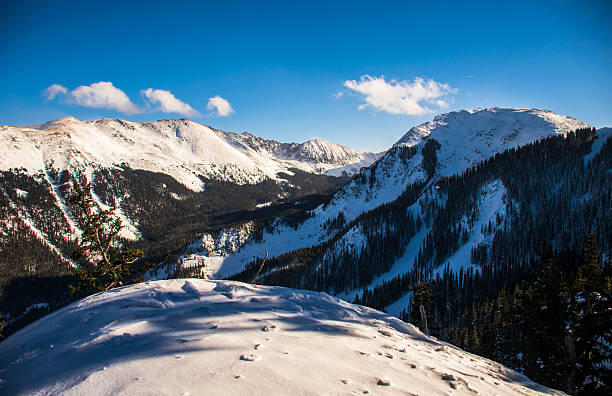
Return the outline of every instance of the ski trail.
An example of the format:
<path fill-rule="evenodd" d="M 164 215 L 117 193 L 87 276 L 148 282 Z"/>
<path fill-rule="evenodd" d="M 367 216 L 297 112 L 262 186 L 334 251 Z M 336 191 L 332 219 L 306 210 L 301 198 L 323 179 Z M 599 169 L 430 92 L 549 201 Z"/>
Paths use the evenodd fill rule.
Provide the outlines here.
<path fill-rule="evenodd" d="M 63 260 L 67 262 L 71 267 L 75 268 L 79 268 L 79 265 L 69 258 L 58 248 L 48 240 L 45 234 L 39 229 L 35 226 L 34 222 L 31 218 L 27 211 L 21 211 L 17 205 L 13 201 L 2 186 L 0 190 L 5 195 L 9 202 L 9 206 L 16 211 L 19 217 L 24 223 L 27 226 L 33 231 L 36 237 Z"/>
<path fill-rule="evenodd" d="M 91 194 L 97 205 L 104 210 L 112 210 L 114 215 L 118 217 L 121 221 L 123 226 L 119 234 L 120 237 L 126 239 L 134 241 L 140 239 L 142 236 L 139 230 L 125 214 L 121 206 L 122 198 L 119 198 L 111 184 L 102 175 L 102 180 L 111 190 L 114 200 L 118 204 L 114 208 L 102 202 L 101 198 L 97 195 L 92 186 Z M 95 177 L 92 170 L 89 178 L 92 185 L 95 183 Z"/>
<path fill-rule="evenodd" d="M 57 205 L 59 207 L 71 229 L 71 231 L 74 237 L 80 237 L 82 231 L 79 227 L 69 207 L 62 199 L 59 192 L 59 184 L 55 184 L 52 180 L 48 173 L 46 168 L 44 174 L 45 179 L 51 187 L 51 191 Z M 60 171 L 60 180 L 61 178 L 61 174 L 65 171 Z"/>

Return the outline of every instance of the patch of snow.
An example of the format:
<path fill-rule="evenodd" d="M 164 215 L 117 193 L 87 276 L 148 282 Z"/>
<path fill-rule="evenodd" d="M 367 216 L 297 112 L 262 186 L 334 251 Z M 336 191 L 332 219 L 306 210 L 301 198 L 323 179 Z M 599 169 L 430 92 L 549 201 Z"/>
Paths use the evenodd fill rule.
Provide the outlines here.
<path fill-rule="evenodd" d="M 404 310 L 410 310 L 410 306 L 412 302 L 412 298 L 413 292 L 409 291 L 397 300 L 391 304 L 386 307 L 386 311 L 391 315 L 395 317 L 399 317 L 401 312 Z"/>
<path fill-rule="evenodd" d="M 470 228 L 468 220 L 464 217 L 461 222 L 463 227 L 469 227 L 469 234 L 467 242 L 461 245 L 458 250 L 445 260 L 443 265 L 434 270 L 433 278 L 438 274 L 441 276 L 445 268 L 446 264 L 451 271 L 457 274 L 461 268 L 466 269 L 471 267 L 478 271 L 480 266 L 471 263 L 471 250 L 481 243 L 483 243 L 490 247 L 495 231 L 503 225 L 496 222 L 498 218 L 503 220 L 506 216 L 506 207 L 507 191 L 499 179 L 484 186 L 481 190 L 481 195 L 477 204 L 478 215 Z M 481 228 L 488 226 L 489 222 L 493 225 L 491 234 L 482 234 Z"/>
<path fill-rule="evenodd" d="M 612 128 L 601 128 L 597 130 L 597 138 L 593 143 L 591 148 L 591 152 L 584 157 L 584 162 L 586 166 L 590 160 L 598 154 L 603 146 L 612 135 Z"/>
<path fill-rule="evenodd" d="M 29 194 L 27 191 L 16 188 L 15 190 L 16 194 L 19 198 L 27 198 Z"/>
<path fill-rule="evenodd" d="M 43 174 L 46 181 L 51 188 L 50 190 L 54 198 L 56 204 L 61 211 L 68 224 L 70 227 L 72 234 L 68 237 L 75 237 L 80 236 L 82 232 L 72 214 L 72 212 L 68 206 L 61 197 L 59 191 L 60 186 L 53 182 L 46 169 Z"/>
<path fill-rule="evenodd" d="M 185 199 L 185 197 L 178 194 L 174 192 L 170 192 L 170 196 L 174 199 L 180 201 Z"/>
<path fill-rule="evenodd" d="M 105 204 L 95 192 L 93 188 L 91 190 L 91 194 L 94 201 L 102 210 L 112 210 L 113 214 L 121 220 L 122 228 L 119 233 L 119 237 L 129 240 L 139 240 L 142 236 L 137 227 L 125 214 L 121 206 L 122 198 L 118 197 L 113 190 L 113 196 L 116 207 L 112 207 Z M 92 173 L 90 176 L 90 182 L 94 183 L 94 177 Z M 107 185 L 110 186 L 106 181 L 103 182 Z"/>
<path fill-rule="evenodd" d="M 197 240 L 189 244 L 185 253 L 179 259 L 179 266 L 182 268 L 190 268 L 199 266 L 203 266 L 199 275 L 208 279 L 215 277 L 227 256 L 238 251 L 245 242 L 249 239 L 254 226 L 252 222 L 248 222 L 237 228 L 226 228 L 221 230 L 215 237 L 209 233 L 205 233 Z"/>

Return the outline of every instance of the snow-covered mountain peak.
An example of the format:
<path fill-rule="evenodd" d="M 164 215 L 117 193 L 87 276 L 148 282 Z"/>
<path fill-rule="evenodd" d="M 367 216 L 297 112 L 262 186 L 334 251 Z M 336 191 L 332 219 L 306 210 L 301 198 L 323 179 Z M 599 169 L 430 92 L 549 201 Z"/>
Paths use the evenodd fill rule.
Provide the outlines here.
<path fill-rule="evenodd" d="M 51 166 L 60 170 L 74 168 L 87 172 L 97 168 L 110 168 L 125 164 L 133 168 L 168 174 L 191 189 L 198 190 L 203 187 L 199 176 L 229 181 L 241 184 L 259 182 L 266 178 L 276 179 L 279 172 L 288 172 L 290 168 L 296 168 L 309 172 L 322 173 L 354 164 L 366 165 L 375 160 L 369 153 L 362 154 L 348 148 L 319 140 L 305 143 L 281 143 L 271 140 L 265 140 L 249 134 L 238 134 L 222 131 L 185 119 L 133 122 L 120 119 L 102 119 L 91 121 L 80 121 L 72 116 L 29 127 L 0 126 L 0 169 L 24 168 L 33 173 L 46 169 Z"/>
<path fill-rule="evenodd" d="M 496 107 L 492 108 L 482 108 L 467 110 L 460 110 L 438 115 L 433 120 L 412 128 L 394 145 L 403 145 L 414 146 L 425 138 L 430 137 L 437 140 L 442 136 L 453 136 L 452 140 L 462 140 L 471 136 L 483 138 L 483 140 L 504 140 L 508 142 L 515 140 L 519 143 L 533 141 L 552 134 L 563 133 L 580 128 L 590 127 L 589 125 L 570 117 L 557 114 L 547 110 Z"/>
<path fill-rule="evenodd" d="M 529 395 L 557 393 L 498 363 L 473 355 L 423 334 L 415 327 L 373 309 L 351 304 L 322 293 L 275 287 L 256 286 L 235 282 L 194 279 L 177 279 L 137 284 L 90 296 L 55 312 L 19 331 L 0 343 L 0 394 L 143 394 L 239 395 L 246 394 L 428 394 L 522 394 Z"/>
<path fill-rule="evenodd" d="M 332 164 L 346 164 L 351 163 L 354 158 L 360 154 L 356 151 L 347 147 L 320 139 L 315 138 L 298 145 L 292 150 L 288 150 L 288 154 L 292 154 L 296 158 L 308 159 L 317 162 Z"/>
<path fill-rule="evenodd" d="M 43 130 L 48 129 L 61 127 L 65 125 L 68 125 L 74 123 L 80 123 L 81 121 L 74 117 L 70 116 L 66 117 L 50 121 L 40 124 L 30 126 L 32 127 L 30 128 Z"/>

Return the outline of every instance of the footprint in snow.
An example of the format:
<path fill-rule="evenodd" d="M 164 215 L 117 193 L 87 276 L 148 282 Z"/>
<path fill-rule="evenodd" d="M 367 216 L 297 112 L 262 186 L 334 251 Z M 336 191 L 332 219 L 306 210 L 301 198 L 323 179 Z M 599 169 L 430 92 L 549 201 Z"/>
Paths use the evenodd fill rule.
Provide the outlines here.
<path fill-rule="evenodd" d="M 392 337 L 391 331 L 390 333 L 388 330 L 379 329 L 378 332 L 382 335 L 388 337 Z"/>
<path fill-rule="evenodd" d="M 455 376 L 451 374 L 445 374 L 441 376 L 441 379 L 447 381 L 455 381 L 457 380 Z"/>
<path fill-rule="evenodd" d="M 468 382 L 464 379 L 460 377 L 457 377 L 451 374 L 445 374 L 441 376 L 441 379 L 449 382 L 449 386 L 453 389 L 457 390 L 461 388 L 465 388 L 473 393 L 477 393 L 477 391 L 476 391 L 470 387 Z"/>
<path fill-rule="evenodd" d="M 257 361 L 261 360 L 261 357 L 259 355 L 253 354 L 244 354 L 240 356 L 240 360 L 249 361 Z"/>

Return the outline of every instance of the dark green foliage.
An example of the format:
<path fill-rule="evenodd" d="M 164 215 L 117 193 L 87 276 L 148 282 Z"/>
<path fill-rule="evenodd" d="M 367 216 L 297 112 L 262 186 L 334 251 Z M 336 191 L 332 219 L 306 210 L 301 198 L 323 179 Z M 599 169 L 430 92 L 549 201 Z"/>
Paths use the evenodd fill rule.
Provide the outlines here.
<path fill-rule="evenodd" d="M 441 146 L 435 139 L 428 139 L 422 149 L 422 166 L 426 174 L 428 179 L 430 179 L 434 176 L 437 165 L 437 150 L 439 150 Z"/>
<path fill-rule="evenodd" d="M 608 365 L 612 359 L 612 287 L 611 283 L 612 267 L 612 261 L 609 259 L 604 262 L 597 248 L 597 238 L 595 234 L 591 234 L 584 250 L 582 264 L 578 269 L 574 280 L 570 287 L 569 303 L 570 309 L 568 334 L 575 345 L 576 355 L 576 385 L 592 394 L 598 391 L 597 385 L 604 382 L 608 391 L 612 390 L 612 374 Z"/>
<path fill-rule="evenodd" d="M 70 199 L 70 204 L 82 231 L 77 249 L 73 252 L 73 258 L 82 265 L 75 269 L 77 280 L 76 286 L 70 285 L 70 292 L 81 294 L 89 294 L 100 291 L 105 291 L 128 283 L 140 281 L 142 277 L 133 277 L 136 272 L 133 265 L 144 255 L 141 250 L 120 246 L 119 233 L 122 228 L 121 220 L 113 214 L 111 209 L 104 210 L 96 207 L 91 196 L 91 185 L 87 184 L 82 189 L 76 181 L 73 185 L 74 194 Z M 141 273 L 147 270 L 147 265 L 140 269 Z"/>
<path fill-rule="evenodd" d="M 48 303 L 51 310 L 71 301 L 67 289 L 72 271 L 68 261 L 56 254 L 32 229 L 26 220 L 57 248 L 65 252 L 72 251 L 76 245 L 73 241 L 66 240 L 64 235 L 70 232 L 70 227 L 61 211 L 56 205 L 51 185 L 46 180 L 56 183 L 61 182 L 61 177 L 51 169 L 47 169 L 47 173 L 34 177 L 19 169 L 12 171 L 0 171 L 0 311 L 6 322 L 3 334 L 8 335 L 24 325 L 48 312 L 47 310 L 29 309 L 27 316 L 22 315 L 33 304 Z"/>
<path fill-rule="evenodd" d="M 411 287 L 411 291 L 413 292 L 411 314 L 410 312 L 411 323 L 418 327 L 423 331 L 425 331 L 425 324 L 422 319 L 421 312 L 421 305 L 426 313 L 430 312 L 430 306 L 432 299 L 432 293 L 428 282 L 422 282 Z M 432 323 L 433 316 L 427 315 L 427 324 Z"/>

